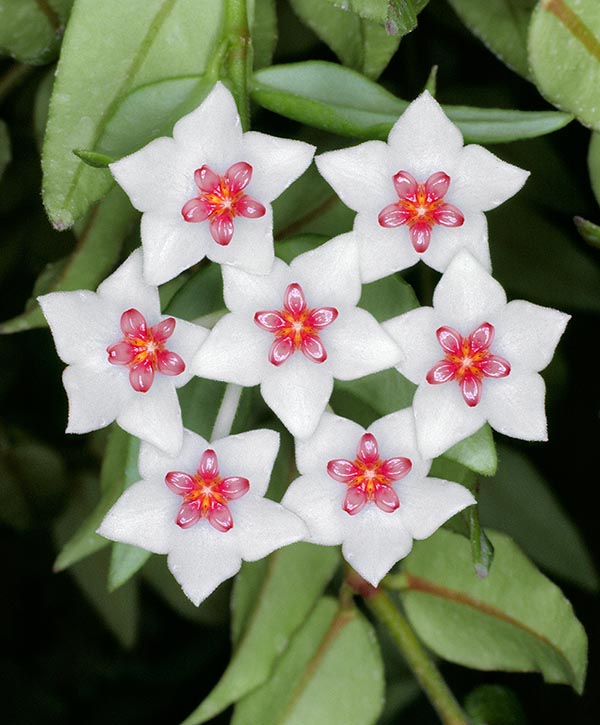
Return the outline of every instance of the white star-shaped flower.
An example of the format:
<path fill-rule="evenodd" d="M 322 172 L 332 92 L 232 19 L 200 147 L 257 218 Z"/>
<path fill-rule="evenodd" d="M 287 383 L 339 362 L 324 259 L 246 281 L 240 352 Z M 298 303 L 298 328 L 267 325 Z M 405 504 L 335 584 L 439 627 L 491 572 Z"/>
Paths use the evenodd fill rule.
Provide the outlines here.
<path fill-rule="evenodd" d="M 160 137 L 138 151 L 109 165 L 114 177 L 129 196 L 136 209 L 142 211 L 141 235 L 144 252 L 144 276 L 149 283 L 159 285 L 206 257 L 221 264 L 232 265 L 257 274 L 268 274 L 273 262 L 273 228 L 271 204 L 311 163 L 315 147 L 299 141 L 284 139 L 256 132 L 243 132 L 233 96 L 221 83 L 217 83 L 201 105 L 176 123 L 171 137 Z"/>
<path fill-rule="evenodd" d="M 540 373 L 549 363 L 570 316 L 559 311 L 520 300 L 508 302 L 503 289 L 467 251 L 459 253 L 440 280 L 433 295 L 433 306 L 416 309 L 384 323 L 385 328 L 399 344 L 405 355 L 397 367 L 402 374 L 419 386 L 413 401 L 419 446 L 423 455 L 433 458 L 478 430 L 486 421 L 496 430 L 506 435 L 527 440 L 546 440 L 545 385 Z"/>
<path fill-rule="evenodd" d="M 161 315 L 158 289 L 145 283 L 142 276 L 142 252 L 137 250 L 99 286 L 96 293 L 86 290 L 51 293 L 37 298 L 51 329 L 59 357 L 68 365 L 62 376 L 69 402 L 68 433 L 86 433 L 106 426 L 115 420 L 124 430 L 169 452 L 176 453 L 181 446 L 183 431 L 180 407 L 176 390 L 191 379 L 190 361 L 208 335 L 207 329 L 183 320 Z"/>
<path fill-rule="evenodd" d="M 464 145 L 461 132 L 446 116 L 440 106 L 428 92 L 423 92 L 407 109 L 392 128 L 387 142 L 369 141 L 350 148 L 325 153 L 315 158 L 318 169 L 346 205 L 357 212 L 354 228 L 359 243 L 362 278 L 367 283 L 414 265 L 419 259 L 438 271 L 444 271 L 458 250 L 466 247 L 489 271 L 491 267 L 487 236 L 487 222 L 483 212 L 494 208 L 516 193 L 525 182 L 528 172 L 502 161 L 479 145 Z"/>
<path fill-rule="evenodd" d="M 282 501 L 283 505 L 303 519 L 309 530 L 308 542 L 325 545 L 342 545 L 343 556 L 361 576 L 375 587 L 394 564 L 410 552 L 413 539 L 426 539 L 454 514 L 475 503 L 472 493 L 459 484 L 427 476 L 432 462 L 422 458 L 417 448 L 412 409 L 408 408 L 387 416 L 373 423 L 367 431 L 352 421 L 328 413 L 324 414 L 316 431 L 310 439 L 296 442 L 296 463 L 301 476 L 291 484 Z"/>
<path fill-rule="evenodd" d="M 149 444 L 142 443 L 138 465 L 141 480 L 128 488 L 107 514 L 98 530 L 99 534 L 109 539 L 134 545 L 158 554 L 168 554 L 168 567 L 192 602 L 198 606 L 220 583 L 238 573 L 242 560 L 253 561 L 263 558 L 276 549 L 298 541 L 305 535 L 306 529 L 300 519 L 277 503 L 264 498 L 279 445 L 278 433 L 268 430 L 256 430 L 209 442 L 185 428 L 182 450 L 173 458 Z"/>
<path fill-rule="evenodd" d="M 298 256 L 289 266 L 277 258 L 270 275 L 257 276 L 229 267 L 223 267 L 224 300 L 231 313 L 219 320 L 193 362 L 193 371 L 198 376 L 249 386 L 260 384 L 263 398 L 292 434 L 304 439 L 313 433 L 331 395 L 334 378 L 350 380 L 391 367 L 398 362 L 400 350 L 370 313 L 356 306 L 361 295 L 357 248 L 352 233 L 335 238 L 318 248 Z"/>

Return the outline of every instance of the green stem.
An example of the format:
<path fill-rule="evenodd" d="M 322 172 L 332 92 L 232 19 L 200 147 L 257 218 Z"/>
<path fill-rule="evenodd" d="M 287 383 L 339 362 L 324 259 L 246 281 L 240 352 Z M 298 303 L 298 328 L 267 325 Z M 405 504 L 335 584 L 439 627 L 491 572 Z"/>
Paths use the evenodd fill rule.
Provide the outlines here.
<path fill-rule="evenodd" d="M 252 53 L 251 38 L 248 25 L 247 8 L 247 0 L 226 0 L 225 32 L 228 43 L 228 54 L 225 62 L 227 75 L 231 85 L 230 89 L 235 97 L 243 129 L 247 130 L 249 126 L 249 95 L 248 91 L 250 75 L 252 64 Z"/>
<path fill-rule="evenodd" d="M 237 412 L 243 388 L 241 386 L 230 383 L 226 386 L 224 395 L 216 418 L 211 436 L 211 440 L 223 438 L 230 434 Z"/>
<path fill-rule="evenodd" d="M 469 721 L 435 665 L 419 641 L 405 618 L 392 601 L 389 595 L 380 589 L 373 589 L 371 593 L 365 597 L 365 602 L 374 614 L 387 629 L 402 653 L 444 725 L 468 725 Z"/>

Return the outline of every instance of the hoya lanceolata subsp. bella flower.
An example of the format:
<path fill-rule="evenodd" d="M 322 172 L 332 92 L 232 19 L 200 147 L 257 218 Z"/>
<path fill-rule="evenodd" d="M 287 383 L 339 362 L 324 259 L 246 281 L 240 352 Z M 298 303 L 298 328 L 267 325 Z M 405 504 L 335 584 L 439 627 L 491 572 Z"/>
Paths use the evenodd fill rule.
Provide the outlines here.
<path fill-rule="evenodd" d="M 208 335 L 208 330 L 192 323 L 161 314 L 158 289 L 146 283 L 142 276 L 142 252 L 137 250 L 109 277 L 99 286 L 96 293 L 90 291 L 56 292 L 38 298 L 51 329 L 59 356 L 68 366 L 62 375 L 69 402 L 69 414 L 67 432 L 84 433 L 104 427 L 115 420 L 126 431 L 167 451 L 177 452 L 181 446 L 183 430 L 180 407 L 176 389 L 186 384 L 192 376 L 190 361 Z"/>
<path fill-rule="evenodd" d="M 427 477 L 432 459 L 424 459 L 418 450 L 412 409 L 408 408 L 389 415 L 373 423 L 367 431 L 352 421 L 328 413 L 324 414 L 315 433 L 309 439 L 296 442 L 296 463 L 301 476 L 291 484 L 281 503 L 302 518 L 309 530 L 308 542 L 325 545 L 342 545 L 343 556 L 361 576 L 375 587 L 394 564 L 410 552 L 413 540 L 427 538 L 453 515 L 476 502 L 471 493 L 459 484 L 440 479 Z"/>
<path fill-rule="evenodd" d="M 231 267 L 223 267 L 224 299 L 230 313 L 219 321 L 193 362 L 193 370 L 198 376 L 249 386 L 260 384 L 263 398 L 293 435 L 303 439 L 313 433 L 331 395 L 334 378 L 350 380 L 391 367 L 397 363 L 399 354 L 397 346 L 371 314 L 357 306 L 361 293 L 357 248 L 352 233 L 335 238 L 315 249 L 298 256 L 288 265 L 277 258 L 271 273 L 265 276 L 253 275 Z"/>
<path fill-rule="evenodd" d="M 392 128 L 387 142 L 369 141 L 353 147 L 325 153 L 316 158 L 318 169 L 346 205 L 357 212 L 354 228 L 359 245 L 363 281 L 370 282 L 411 266 L 420 260 L 439 271 L 444 271 L 460 248 L 468 249 L 487 270 L 491 269 L 487 235 L 487 222 L 483 212 L 494 208 L 516 193 L 525 182 L 528 172 L 501 160 L 479 145 L 464 145 L 462 134 L 428 92 L 424 92 L 407 109 Z"/>
<path fill-rule="evenodd" d="M 128 488 L 107 514 L 97 532 L 109 539 L 134 545 L 158 554 L 168 554 L 168 567 L 192 602 L 197 605 L 222 582 L 238 573 L 242 560 L 253 561 L 265 557 L 276 549 L 300 540 L 306 534 L 305 526 L 297 516 L 277 503 L 264 498 L 279 445 L 278 433 L 268 430 L 255 430 L 209 442 L 186 428 L 181 452 L 171 457 L 148 443 L 141 444 L 138 467 L 142 479 Z"/>
<path fill-rule="evenodd" d="M 110 165 L 114 177 L 127 193 L 135 207 L 142 212 L 141 235 L 144 252 L 144 275 L 151 284 L 160 284 L 176 276 L 205 257 L 219 263 L 233 265 L 254 273 L 265 274 L 270 271 L 274 258 L 272 213 L 271 204 L 311 163 L 315 147 L 299 141 L 280 138 L 256 132 L 243 132 L 234 99 L 224 85 L 218 82 L 200 106 L 175 124 L 172 137 L 160 137 L 138 151 Z"/>
<path fill-rule="evenodd" d="M 496 430 L 506 435 L 527 440 L 546 440 L 545 383 L 539 372 L 548 365 L 569 319 L 568 314 L 520 300 L 508 302 L 502 286 L 467 252 L 462 251 L 452 262 L 435 289 L 432 307 L 419 308 L 384 323 L 385 328 L 401 346 L 404 356 L 396 368 L 418 386 L 413 402 L 419 445 L 424 456 L 434 457 L 478 430 L 486 421 Z"/>

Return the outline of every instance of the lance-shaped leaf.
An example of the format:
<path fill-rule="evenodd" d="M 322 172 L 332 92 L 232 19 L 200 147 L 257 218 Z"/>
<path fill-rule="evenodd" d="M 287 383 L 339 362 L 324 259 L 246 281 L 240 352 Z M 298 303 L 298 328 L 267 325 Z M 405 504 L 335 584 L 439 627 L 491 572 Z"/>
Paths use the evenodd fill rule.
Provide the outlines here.
<path fill-rule="evenodd" d="M 10 0 L 0 3 L 0 56 L 7 54 L 24 63 L 38 65 L 50 62 L 57 53 L 65 24 L 74 0 Z"/>
<path fill-rule="evenodd" d="M 487 423 L 472 435 L 456 444 L 444 453 L 444 456 L 452 460 L 465 466 L 471 470 L 482 475 L 491 476 L 496 472 L 498 460 L 492 431 Z"/>
<path fill-rule="evenodd" d="M 256 72 L 252 86 L 252 97 L 260 105 L 281 115 L 330 132 L 361 139 L 386 139 L 393 125 L 408 106 L 407 102 L 396 97 L 377 84 L 353 70 L 335 64 L 322 61 L 306 61 L 306 62 L 275 66 Z M 458 126 L 467 142 L 484 143 L 498 143 L 534 137 L 557 131 L 573 119 L 570 114 L 553 111 L 524 111 L 444 105 L 443 108 L 449 119 Z M 337 89 L 332 97 L 331 88 Z"/>
<path fill-rule="evenodd" d="M 339 561 L 339 555 L 336 550 L 307 544 L 297 544 L 278 551 L 269 558 L 267 566 L 260 562 L 245 566 L 236 585 L 233 601 L 235 619 L 236 602 L 242 600 L 243 615 L 237 618 L 235 632 L 240 637 L 228 668 L 217 685 L 204 701 L 185 721 L 185 725 L 197 725 L 210 719 L 266 681 L 270 675 L 274 663 L 286 648 L 292 635 L 306 619 L 333 573 Z M 247 578 L 244 573 L 248 566 L 259 568 L 260 576 Z M 246 596 L 242 590 L 249 586 L 253 596 Z"/>
<path fill-rule="evenodd" d="M 334 599 L 325 596 L 318 603 L 310 617 L 296 634 L 267 682 L 237 704 L 232 721 L 233 725 L 288 725 L 306 723 L 343 723 L 347 725 L 362 725 L 376 721 L 383 705 L 384 683 L 383 663 L 372 627 L 356 609 L 341 609 Z"/>
<path fill-rule="evenodd" d="M 547 682 L 566 683 L 581 693 L 585 679 L 587 660 L 587 639 L 584 629 L 560 589 L 539 572 L 508 536 L 488 532 L 495 549 L 494 563 L 485 579 L 478 579 L 473 572 L 470 544 L 464 537 L 441 529 L 430 539 L 417 543 L 404 563 L 408 586 L 403 595 L 403 602 L 412 625 L 428 647 L 445 659 L 480 670 L 540 671 Z"/>

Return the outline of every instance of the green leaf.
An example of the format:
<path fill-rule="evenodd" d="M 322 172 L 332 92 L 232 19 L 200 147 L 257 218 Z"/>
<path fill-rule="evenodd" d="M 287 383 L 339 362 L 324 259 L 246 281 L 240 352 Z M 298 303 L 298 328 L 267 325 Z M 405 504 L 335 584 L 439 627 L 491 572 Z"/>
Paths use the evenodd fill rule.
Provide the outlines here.
<path fill-rule="evenodd" d="M 328 240 L 323 235 L 309 234 L 301 234 L 296 236 L 287 238 L 285 241 L 277 244 L 277 256 L 288 264 L 299 255 L 316 248 Z"/>
<path fill-rule="evenodd" d="M 578 231 L 581 236 L 587 243 L 596 248 L 600 248 L 600 226 L 593 223 L 577 215 L 573 220 Z"/>
<path fill-rule="evenodd" d="M 234 608 L 237 601 L 243 601 L 244 617 L 238 617 L 234 630 L 239 634 L 241 623 L 245 625 L 229 665 L 218 684 L 199 707 L 185 721 L 185 725 L 196 725 L 210 719 L 263 683 L 267 680 L 277 659 L 287 647 L 291 636 L 302 624 L 317 601 L 339 562 L 339 551 L 329 547 L 318 547 L 306 543 L 293 545 L 277 551 L 269 557 L 267 567 L 261 562 L 252 565 L 245 564 L 243 568 L 257 566 L 265 573 L 258 590 L 258 577 L 240 577 L 235 590 L 250 585 L 252 597 L 245 596 L 238 591 L 233 597 Z M 250 601 L 255 603 L 250 614 Z"/>
<path fill-rule="evenodd" d="M 101 496 L 100 500 L 94 509 L 85 519 L 63 547 L 54 565 L 55 571 L 61 571 L 93 553 L 107 546 L 111 542 L 95 533 L 97 529 L 108 511 L 127 487 L 139 479 L 137 464 L 140 440 L 126 433 L 115 424 L 113 424 L 104 456 L 100 477 Z"/>
<path fill-rule="evenodd" d="M 56 56 L 60 43 L 60 39 L 73 2 L 73 0 L 0 0 L 0 55 L 9 55 L 23 63 L 38 65 L 50 62 Z"/>
<path fill-rule="evenodd" d="M 11 159 L 10 138 L 6 124 L 0 119 L 0 180 L 6 167 Z"/>
<path fill-rule="evenodd" d="M 343 5 L 337 0 L 328 0 L 328 2 L 341 6 L 347 11 L 354 13 L 360 17 L 367 19 L 386 27 L 388 33 L 404 35 L 416 26 L 416 16 L 427 4 L 430 0 L 344 0 Z"/>
<path fill-rule="evenodd" d="M 341 609 L 334 599 L 327 597 L 320 600 L 309 618 L 294 636 L 287 650 L 278 662 L 269 680 L 237 704 L 231 725 L 304 725 L 308 723 L 343 723 L 347 725 L 363 725 L 376 722 L 384 702 L 384 676 L 382 659 L 372 627 L 357 609 Z"/>
<path fill-rule="evenodd" d="M 530 67 L 539 90 L 553 104 L 574 114 L 584 125 L 600 130 L 600 4 L 595 0 L 540 0 L 533 14 L 530 25 L 528 46 Z"/>
<path fill-rule="evenodd" d="M 42 162 L 44 174 L 43 197 L 48 215 L 56 228 L 65 229 L 85 213 L 91 204 L 105 194 L 114 182 L 108 170 L 89 168 L 71 152 L 75 148 L 118 156 L 135 150 L 152 138 L 168 132 L 176 119 L 202 99 L 214 79 L 205 82 L 199 76 L 206 68 L 217 43 L 222 21 L 223 5 L 209 0 L 152 0 L 124 3 L 119 0 L 77 0 L 64 39 L 51 101 Z"/>
<path fill-rule="evenodd" d="M 191 320 L 208 315 L 219 310 L 225 311 L 225 306 L 223 298 L 220 266 L 211 264 L 202 267 L 187 280 L 178 290 L 167 305 L 167 313 L 183 319 Z"/>
<path fill-rule="evenodd" d="M 275 0 L 254 0 L 249 5 L 248 12 L 251 19 L 251 32 L 253 48 L 253 64 L 256 69 L 271 65 L 276 44 L 277 44 L 277 16 L 275 4 Z"/>
<path fill-rule="evenodd" d="M 406 558 L 404 570 L 408 588 L 401 594 L 407 615 L 412 625 L 428 647 L 439 656 L 465 666 L 483 670 L 540 671 L 547 682 L 568 683 L 578 692 L 582 692 L 587 664 L 587 638 L 584 630 L 560 589 L 541 574 L 508 537 L 497 532 L 489 534 L 495 549 L 494 564 L 485 580 L 474 576 L 469 542 L 463 537 L 442 529 L 428 540 L 416 542 L 412 553 Z"/>
<path fill-rule="evenodd" d="M 487 0 L 484 4 L 479 0 L 448 0 L 453 9 L 468 28 L 477 37 L 503 62 L 525 78 L 530 78 L 527 54 L 527 32 L 532 12 L 537 0 Z"/>
<path fill-rule="evenodd" d="M 48 265 L 37 280 L 32 295 L 22 314 L 0 325 L 0 334 L 12 333 L 47 326 L 47 322 L 36 300 L 38 295 L 59 291 L 70 291 L 82 289 L 95 289 L 113 268 L 118 260 L 124 240 L 131 228 L 138 214 L 131 206 L 125 194 L 119 188 L 115 188 L 105 199 L 100 202 L 84 221 L 75 226 L 75 232 L 78 237 L 76 247 L 69 257 Z"/>
<path fill-rule="evenodd" d="M 252 98 L 261 106 L 294 120 L 337 134 L 362 139 L 386 139 L 393 125 L 409 104 L 355 71 L 335 64 L 322 61 L 307 61 L 300 63 L 276 66 L 256 72 L 252 86 Z M 534 112 L 444 105 L 444 109 L 448 116 L 459 128 L 468 142 L 495 143 L 531 138 L 558 130 L 573 120 L 571 115 L 558 112 Z M 336 89 L 335 95 L 330 94 L 332 87 Z"/>
<path fill-rule="evenodd" d="M 378 322 L 383 322 L 420 306 L 413 288 L 398 275 L 392 275 L 383 279 L 363 285 L 359 306 L 370 312 Z"/>
<path fill-rule="evenodd" d="M 497 469 L 497 455 L 492 430 L 486 422 L 477 432 L 458 443 L 444 453 L 444 457 L 461 464 L 475 472 L 487 476 L 493 476 Z"/>
<path fill-rule="evenodd" d="M 592 189 L 597 202 L 600 206 L 600 133 L 593 132 L 591 136 L 587 159 L 590 178 Z"/>
<path fill-rule="evenodd" d="M 383 71 L 398 48 L 400 36 L 389 36 L 383 26 L 364 18 L 326 0 L 291 0 L 291 4 L 295 12 L 306 25 L 325 43 L 329 46 L 343 64 L 363 73 L 370 78 L 377 78 Z"/>
<path fill-rule="evenodd" d="M 111 556 L 108 577 L 108 591 L 113 592 L 128 581 L 141 569 L 153 553 L 135 546 L 118 542 L 114 542 L 111 548 Z"/>
<path fill-rule="evenodd" d="M 501 464 L 496 475 L 491 480 L 482 482 L 479 499 L 482 519 L 485 525 L 501 529 L 510 534 L 529 556 L 550 573 L 589 589 L 597 591 L 600 585 L 597 570 L 582 538 L 576 526 L 557 500 L 550 487 L 537 470 L 526 457 L 506 446 L 499 446 L 499 455 Z"/>
<path fill-rule="evenodd" d="M 518 699 L 512 691 L 505 687 L 498 685 L 483 685 L 470 692 L 465 701 L 465 710 L 472 719 L 473 725 L 527 725 L 527 719 Z"/>

